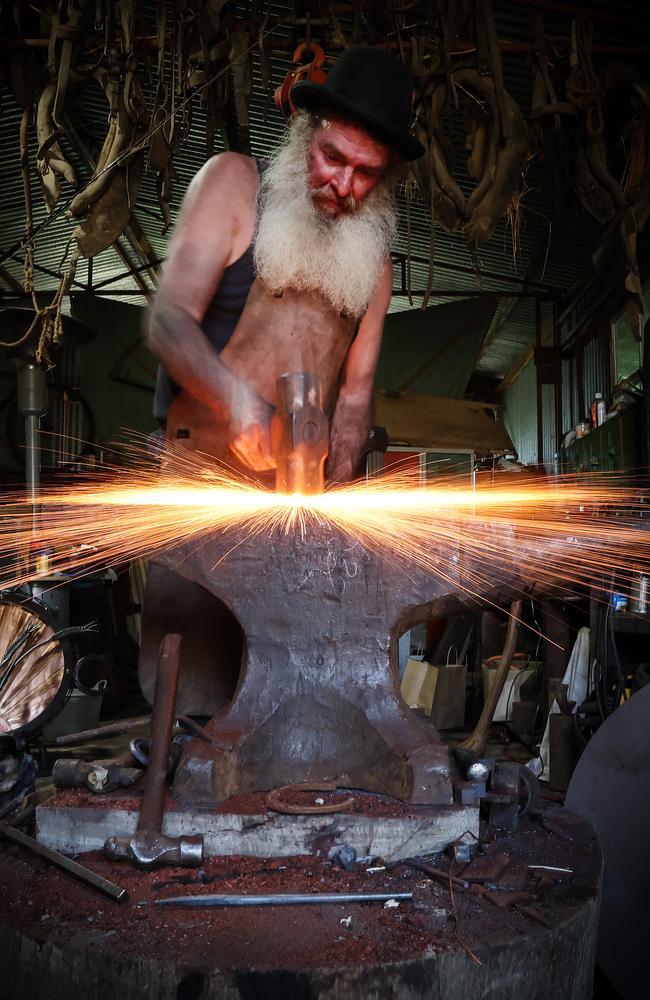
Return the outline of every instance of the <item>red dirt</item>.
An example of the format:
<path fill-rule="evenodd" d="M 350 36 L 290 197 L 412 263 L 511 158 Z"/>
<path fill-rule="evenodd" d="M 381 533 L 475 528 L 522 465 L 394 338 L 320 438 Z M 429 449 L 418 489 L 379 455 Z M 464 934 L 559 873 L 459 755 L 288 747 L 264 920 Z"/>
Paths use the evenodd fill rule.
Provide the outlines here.
<path fill-rule="evenodd" d="M 11 925 L 38 939 L 54 938 L 70 944 L 94 941 L 97 947 L 107 949 L 115 958 L 137 956 L 178 961 L 198 967 L 275 969 L 279 968 L 338 967 L 412 958 L 428 950 L 457 948 L 449 887 L 404 866 L 372 873 L 364 865 L 349 873 L 332 863 L 307 857 L 258 859 L 234 857 L 208 859 L 200 870 L 164 868 L 150 873 L 109 861 L 97 852 L 82 855 L 80 862 L 129 890 L 129 902 L 116 903 L 15 844 L 2 844 L 0 851 L 0 925 Z M 511 857 L 498 882 L 503 888 L 536 887 L 529 864 L 557 865 L 574 869 L 574 877 L 540 891 L 533 903 L 552 925 L 568 919 L 595 891 L 600 872 L 600 855 L 591 830 L 580 820 L 571 816 L 570 839 L 558 835 L 527 819 L 517 833 L 498 836 L 498 849 Z M 241 908 L 176 908 L 137 904 L 168 896 L 218 893 L 357 892 L 414 892 L 414 899 L 388 910 L 380 903 Z M 544 927 L 512 909 L 497 909 L 485 900 L 458 889 L 454 895 L 460 919 L 460 937 L 480 956 L 482 944 L 545 933 Z M 438 856 L 432 862 L 443 869 L 450 865 L 447 858 Z M 494 831 L 481 831 L 489 840 Z M 340 921 L 352 917 L 349 927 Z M 454 874 L 463 872 L 457 863 Z"/>
<path fill-rule="evenodd" d="M 326 805 L 337 802 L 342 803 L 351 797 L 355 800 L 352 805 L 344 810 L 345 814 L 361 814 L 377 817 L 397 817 L 417 814 L 424 818 L 435 815 L 435 807 L 425 806 L 415 806 L 387 796 L 351 790 L 342 790 L 319 792 L 309 792 L 292 789 L 282 792 L 281 799 L 283 803 L 310 807 L 316 805 L 316 799 L 323 799 Z M 140 810 L 141 791 L 137 787 L 130 791 L 119 790 L 101 795 L 96 795 L 84 789 L 68 789 L 59 791 L 44 803 L 43 807 L 63 807 L 106 808 L 130 810 Z M 234 796 L 210 811 L 219 814 L 261 815 L 268 812 L 265 791 Z M 182 806 L 167 794 L 165 810 L 182 810 Z"/>

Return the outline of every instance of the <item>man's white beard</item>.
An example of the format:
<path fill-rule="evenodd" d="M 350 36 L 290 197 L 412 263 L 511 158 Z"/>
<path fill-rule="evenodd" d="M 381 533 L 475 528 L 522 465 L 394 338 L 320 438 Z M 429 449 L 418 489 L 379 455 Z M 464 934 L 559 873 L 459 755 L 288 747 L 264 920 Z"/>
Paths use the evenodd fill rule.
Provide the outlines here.
<path fill-rule="evenodd" d="M 261 281 L 276 292 L 290 286 L 298 290 L 319 291 L 339 310 L 359 318 L 365 311 L 387 260 L 397 227 L 397 218 L 391 177 L 384 178 L 358 207 L 333 219 L 323 218 L 316 210 L 309 190 L 307 153 L 313 127 L 308 118 L 300 117 L 294 121 L 285 141 L 273 156 L 261 180 L 258 202 L 258 219 L 253 249 L 255 270 Z"/>

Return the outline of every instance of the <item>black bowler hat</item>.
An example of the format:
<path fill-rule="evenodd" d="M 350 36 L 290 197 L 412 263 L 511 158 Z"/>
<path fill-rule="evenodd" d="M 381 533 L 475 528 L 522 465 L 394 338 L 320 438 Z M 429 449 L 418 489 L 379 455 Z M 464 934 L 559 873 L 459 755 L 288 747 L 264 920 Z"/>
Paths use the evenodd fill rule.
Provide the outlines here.
<path fill-rule="evenodd" d="M 356 46 L 346 50 L 337 58 L 323 85 L 306 80 L 295 83 L 289 95 L 295 107 L 317 112 L 324 110 L 339 111 L 365 126 L 371 134 L 397 150 L 406 161 L 414 160 L 426 152 L 419 140 L 409 132 L 412 104 L 413 84 L 408 70 L 395 56 L 382 49 L 369 46 Z"/>

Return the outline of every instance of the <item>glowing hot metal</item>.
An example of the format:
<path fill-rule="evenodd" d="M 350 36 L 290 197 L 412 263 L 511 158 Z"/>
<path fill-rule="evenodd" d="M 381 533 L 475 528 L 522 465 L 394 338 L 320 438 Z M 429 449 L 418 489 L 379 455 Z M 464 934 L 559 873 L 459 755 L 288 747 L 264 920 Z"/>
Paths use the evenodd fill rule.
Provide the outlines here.
<path fill-rule="evenodd" d="M 650 549 L 644 516 L 648 511 L 648 491 L 630 488 L 614 476 L 527 481 L 460 490 L 456 480 L 441 478 L 421 487 L 414 474 L 406 473 L 337 488 L 315 495 L 274 493 L 233 474 L 206 456 L 170 446 L 162 450 L 160 467 L 152 462 L 142 445 L 130 447 L 129 466 L 109 468 L 102 479 L 43 489 L 41 518 L 35 530 L 22 497 L 10 493 L 1 497 L 0 556 L 7 567 L 3 585 L 11 588 L 36 577 L 30 565 L 16 566 L 15 553 L 26 553 L 29 547 L 55 549 L 50 571 L 89 571 L 95 567 L 153 555 L 179 542 L 238 527 L 246 534 L 296 533 L 305 538 L 313 525 L 332 525 L 363 546 L 397 562 L 422 566 L 446 579 L 456 573 L 449 554 L 453 550 L 479 561 L 478 566 L 463 583 L 469 593 L 479 594 L 498 574 L 509 571 L 514 561 L 521 576 L 542 587 L 567 588 L 616 574 L 618 590 L 631 583 L 635 571 L 650 569 Z"/>
<path fill-rule="evenodd" d="M 340 785 L 394 795 L 412 803 L 447 805 L 452 801 L 448 754 L 430 725 L 424 726 L 408 710 L 399 696 L 395 658 L 396 638 L 414 623 L 447 614 L 470 595 L 501 602 L 524 590 L 560 591 L 604 577 L 606 587 L 615 573 L 619 591 L 650 558 L 643 521 L 648 495 L 633 491 L 613 478 L 491 485 L 474 490 L 458 489 L 458 481 L 441 479 L 423 489 L 408 475 L 334 489 L 319 495 L 281 495 L 235 477 L 200 454 L 166 447 L 156 467 L 142 455 L 127 468 L 114 468 L 103 481 L 44 491 L 36 544 L 54 549 L 53 568 L 86 570 L 146 555 L 158 564 L 153 575 L 170 571 L 231 610 L 245 634 L 247 661 L 234 700 L 205 727 L 213 743 L 198 741 L 187 750 L 175 778 L 174 796 L 184 803 L 210 804 L 235 794 L 310 780 L 336 781 Z M 0 531 L 5 555 L 32 542 L 31 519 L 23 501 L 6 498 Z M 6 581 L 14 584 L 33 576 L 28 566 Z M 205 673 L 210 667 L 210 645 L 196 665 Z M 172 592 L 164 614 L 173 616 L 176 606 Z M 205 711 L 205 699 L 201 699 L 190 711 Z"/>

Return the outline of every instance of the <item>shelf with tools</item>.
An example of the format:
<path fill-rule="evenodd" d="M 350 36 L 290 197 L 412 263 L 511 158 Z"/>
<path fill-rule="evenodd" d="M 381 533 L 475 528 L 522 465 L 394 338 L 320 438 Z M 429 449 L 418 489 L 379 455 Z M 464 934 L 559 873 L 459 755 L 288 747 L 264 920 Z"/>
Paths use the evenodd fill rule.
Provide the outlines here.
<path fill-rule="evenodd" d="M 616 612 L 612 618 L 612 626 L 615 631 L 630 634 L 650 634 L 650 613 L 626 612 Z"/>
<path fill-rule="evenodd" d="M 640 460 L 638 452 L 640 413 L 639 406 L 632 405 L 620 411 L 582 437 L 576 439 L 558 452 L 558 461 L 559 471 L 563 473 L 582 472 L 607 472 L 628 471 L 638 466 Z"/>

